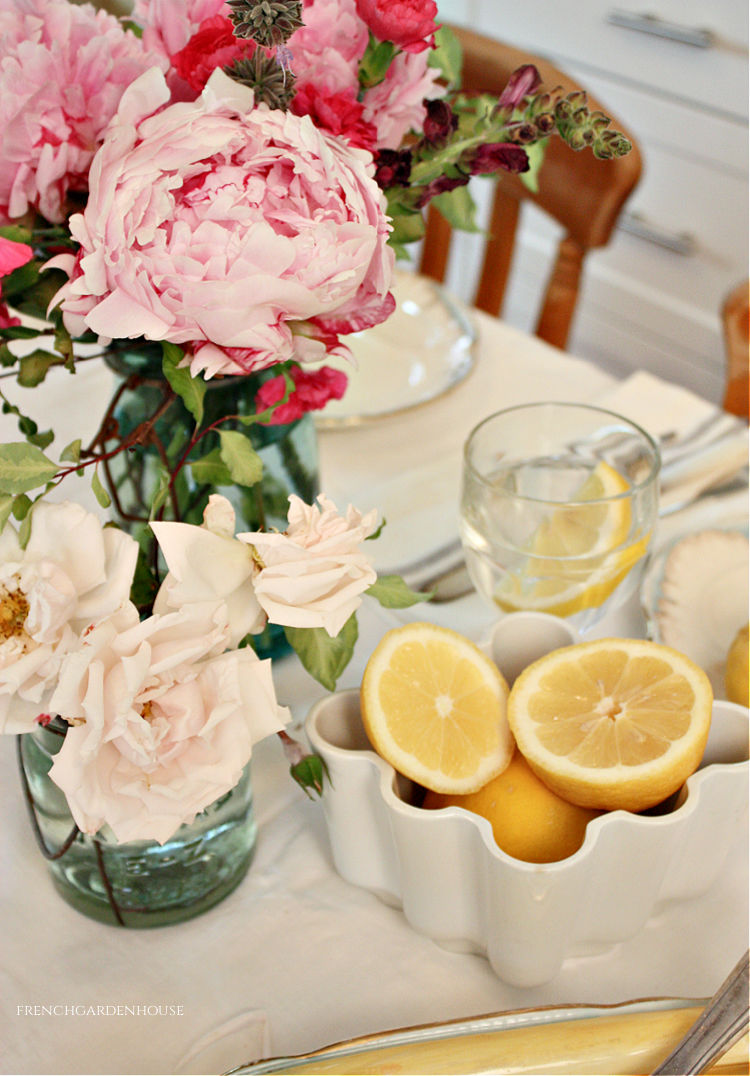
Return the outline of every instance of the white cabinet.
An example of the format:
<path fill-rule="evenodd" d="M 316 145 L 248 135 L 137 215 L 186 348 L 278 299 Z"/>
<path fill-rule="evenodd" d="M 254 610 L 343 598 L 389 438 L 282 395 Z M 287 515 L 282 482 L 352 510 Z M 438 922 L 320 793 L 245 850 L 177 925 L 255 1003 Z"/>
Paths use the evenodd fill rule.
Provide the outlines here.
<path fill-rule="evenodd" d="M 630 129 L 639 142 L 644 161 L 644 176 L 629 202 L 621 225 L 608 248 L 590 253 L 569 349 L 623 375 L 640 366 L 679 382 L 714 400 L 720 400 L 724 381 L 724 360 L 719 311 L 724 295 L 748 273 L 748 7 L 740 0 L 608 0 L 528 0 L 516 5 L 490 0 L 438 0 L 441 19 L 466 25 L 552 60 L 590 91 Z M 547 270 L 547 257 L 554 229 L 532 208 L 525 215 L 504 318 L 526 329 L 532 324 L 531 308 Z M 462 234 L 449 285 L 467 296 L 477 257 L 477 242 Z M 479 201 L 486 201 L 478 182 Z"/>

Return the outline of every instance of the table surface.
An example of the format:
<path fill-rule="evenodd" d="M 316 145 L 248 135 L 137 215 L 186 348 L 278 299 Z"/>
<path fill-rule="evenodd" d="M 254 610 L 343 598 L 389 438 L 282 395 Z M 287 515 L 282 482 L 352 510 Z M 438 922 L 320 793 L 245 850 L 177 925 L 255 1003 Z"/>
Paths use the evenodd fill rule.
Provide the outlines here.
<path fill-rule="evenodd" d="M 0 782 L 4 819 L 0 832 L 0 915 L 5 931 L 0 974 L 0 1070 L 5 1073 L 135 1073 L 220 1072 L 263 1056 L 293 1054 L 379 1030 L 541 1005 L 618 1002 L 641 997 L 705 997 L 713 992 L 747 946 L 747 833 L 739 833 L 721 879 L 702 899 L 660 907 L 637 937 L 597 954 L 567 960 L 555 980 L 534 989 L 513 988 L 498 980 L 482 956 L 452 953 L 413 931 L 400 911 L 342 880 L 334 870 L 320 803 L 308 800 L 289 777 L 277 738 L 256 746 L 251 768 L 260 838 L 247 879 L 222 904 L 189 923 L 147 931 L 124 931 L 86 919 L 57 898 L 33 841 L 20 794 L 12 737 L 0 741 Z M 348 499 L 364 510 L 387 502 L 391 514 L 377 561 L 380 569 L 397 568 L 417 554 L 426 534 L 437 544 L 454 533 L 459 446 L 476 420 L 501 407 L 544 398 L 597 400 L 614 384 L 604 372 L 480 314 L 479 361 L 469 377 L 447 395 L 417 410 L 359 428 L 320 433 L 322 488 L 343 508 Z M 58 428 L 60 446 L 79 435 L 78 417 L 99 414 L 110 387 L 109 375 L 93 362 L 74 378 L 62 373 L 40 391 L 13 390 L 23 408 Z M 457 601 L 396 614 L 365 601 L 360 612 L 360 640 L 339 687 L 357 686 L 369 653 L 388 626 L 405 619 L 430 619 L 479 638 L 493 615 L 473 594 Z M 276 664 L 279 701 L 291 707 L 296 730 L 323 691 L 291 656 Z M 644 634 L 644 619 L 635 601 L 602 622 L 593 634 Z M 93 508 L 84 481 L 63 492 Z M 1 439 L 17 439 L 10 418 L 2 417 Z"/>

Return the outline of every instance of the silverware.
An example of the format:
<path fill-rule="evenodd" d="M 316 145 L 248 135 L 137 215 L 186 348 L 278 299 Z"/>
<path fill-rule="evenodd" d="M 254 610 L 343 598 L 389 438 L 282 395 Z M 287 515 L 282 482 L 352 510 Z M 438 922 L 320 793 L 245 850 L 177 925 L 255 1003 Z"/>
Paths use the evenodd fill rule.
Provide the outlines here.
<path fill-rule="evenodd" d="M 747 951 L 713 997 L 700 1017 L 681 1042 L 653 1072 L 652 1076 L 695 1076 L 706 1071 L 709 1066 L 739 1040 L 746 1030 L 750 1021 L 748 998 L 750 988 L 749 975 L 749 955 Z"/>

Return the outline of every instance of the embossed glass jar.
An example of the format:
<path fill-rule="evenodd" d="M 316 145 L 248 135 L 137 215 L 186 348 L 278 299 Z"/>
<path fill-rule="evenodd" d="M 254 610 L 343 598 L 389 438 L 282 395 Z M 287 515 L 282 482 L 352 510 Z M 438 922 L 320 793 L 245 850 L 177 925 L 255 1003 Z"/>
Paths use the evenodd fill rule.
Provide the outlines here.
<path fill-rule="evenodd" d="M 63 791 L 49 778 L 49 771 L 65 736 L 64 724 L 55 722 L 18 737 L 22 781 L 40 846 L 47 859 L 53 884 L 64 900 L 84 914 L 101 921 L 127 927 L 152 927 L 182 922 L 209 909 L 230 894 L 247 873 L 254 851 L 256 836 L 249 765 L 235 787 L 204 810 L 192 823 L 181 826 L 167 842 L 141 841 L 118 843 L 106 826 L 94 836 L 77 831 Z"/>

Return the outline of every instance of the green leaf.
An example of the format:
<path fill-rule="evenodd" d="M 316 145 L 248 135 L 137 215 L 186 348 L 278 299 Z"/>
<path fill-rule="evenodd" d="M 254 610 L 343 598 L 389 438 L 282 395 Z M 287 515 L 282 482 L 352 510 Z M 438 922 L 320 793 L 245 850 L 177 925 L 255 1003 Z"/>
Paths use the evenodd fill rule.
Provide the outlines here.
<path fill-rule="evenodd" d="M 376 599 L 384 608 L 399 609 L 407 608 L 421 602 L 429 601 L 430 595 L 423 593 L 419 593 L 411 590 L 399 575 L 385 575 L 379 577 L 374 584 L 367 589 L 366 594 Z"/>
<path fill-rule="evenodd" d="M 4 225 L 0 227 L 0 236 L 7 239 L 17 242 L 24 243 L 31 245 L 33 237 L 31 230 L 18 225 Z"/>
<path fill-rule="evenodd" d="M 48 447 L 54 439 L 54 433 L 51 429 L 40 433 L 36 432 L 28 435 L 27 439 L 32 444 L 42 449 L 44 449 Z"/>
<path fill-rule="evenodd" d="M 27 326 L 17 325 L 19 326 L 10 326 L 0 329 L 0 336 L 5 339 L 31 339 L 42 335 L 41 330 Z"/>
<path fill-rule="evenodd" d="M 32 515 L 33 515 L 32 511 L 29 511 L 24 518 L 18 532 L 18 540 L 21 548 L 25 549 L 28 543 L 31 531 Z"/>
<path fill-rule="evenodd" d="M 322 628 L 297 628 L 285 627 L 284 632 L 288 641 L 297 654 L 305 669 L 328 690 L 335 690 L 337 680 L 350 661 L 358 636 L 357 614 L 353 614 L 336 637 L 332 637 Z"/>
<path fill-rule="evenodd" d="M 477 232 L 481 231 L 476 222 L 476 207 L 468 186 L 468 184 L 437 195 L 432 202 L 453 227 L 468 232 Z"/>
<path fill-rule="evenodd" d="M 163 354 L 162 369 L 165 376 L 174 392 L 182 399 L 186 407 L 196 420 L 196 424 L 200 425 L 203 418 L 203 404 L 206 388 L 206 382 L 201 378 L 196 378 L 192 376 L 188 367 L 177 367 L 184 355 L 182 349 L 166 341 L 162 345 Z"/>
<path fill-rule="evenodd" d="M 32 352 L 20 358 L 19 363 L 18 384 L 26 388 L 34 387 L 43 382 L 50 367 L 63 364 L 61 356 L 41 349 L 36 349 Z"/>
<path fill-rule="evenodd" d="M 421 212 L 398 210 L 389 214 L 392 218 L 392 230 L 389 236 L 389 245 L 399 245 L 413 243 L 423 238 L 425 231 L 425 222 Z"/>
<path fill-rule="evenodd" d="M 160 471 L 158 481 L 154 493 L 152 497 L 149 517 L 151 521 L 156 518 L 157 514 L 166 501 L 170 487 L 170 473 L 163 467 Z"/>
<path fill-rule="evenodd" d="M 71 462 L 76 464 L 80 461 L 82 442 L 80 438 L 78 438 L 68 444 L 63 450 L 60 455 L 60 460 L 64 462 Z"/>
<path fill-rule="evenodd" d="M 2 531 L 6 525 L 10 517 L 12 511 L 15 498 L 10 494 L 0 494 L 0 531 Z"/>
<path fill-rule="evenodd" d="M 239 431 L 225 430 L 219 430 L 220 444 L 220 456 L 228 469 L 233 482 L 243 486 L 251 486 L 260 481 L 263 473 L 262 461 L 246 436 Z"/>
<path fill-rule="evenodd" d="M 431 51 L 428 57 L 428 65 L 439 69 L 450 86 L 459 87 L 461 83 L 461 75 L 463 58 L 460 43 L 454 34 L 446 25 L 442 25 L 435 33 L 435 49 Z"/>
<path fill-rule="evenodd" d="M 105 508 L 109 507 L 111 503 L 111 499 L 101 482 L 96 468 L 92 474 L 91 485 L 92 489 L 97 501 L 101 507 Z"/>
<path fill-rule="evenodd" d="M 322 757 L 315 754 L 307 754 L 300 761 L 290 767 L 290 774 L 310 799 L 314 799 L 313 793 L 321 797 L 325 778 L 331 781 L 327 765 Z"/>
<path fill-rule="evenodd" d="M 202 485 L 224 486 L 233 484 L 233 480 L 228 468 L 222 459 L 220 449 L 216 447 L 204 456 L 198 459 L 189 461 L 193 477 L 197 484 Z"/>
<path fill-rule="evenodd" d="M 28 513 L 32 505 L 31 499 L 25 494 L 20 494 L 13 499 L 12 506 L 12 513 L 15 519 L 22 521 Z"/>
<path fill-rule="evenodd" d="M 544 139 L 536 143 L 525 146 L 526 151 L 529 162 L 529 169 L 527 172 L 519 173 L 519 177 L 524 185 L 533 193 L 538 192 L 538 178 L 539 170 L 543 162 L 548 140 Z"/>
<path fill-rule="evenodd" d="M 139 545 L 137 560 L 130 591 L 130 599 L 140 611 L 150 610 L 153 604 L 159 584 L 150 565 L 150 555 L 143 546 Z"/>
<path fill-rule="evenodd" d="M 360 63 L 358 75 L 361 89 L 368 89 L 383 81 L 397 50 L 393 43 L 386 41 L 378 42 L 371 33 L 369 43 Z"/>
<path fill-rule="evenodd" d="M 0 491 L 13 494 L 27 492 L 51 480 L 58 473 L 58 466 L 46 457 L 40 449 L 33 445 L 24 442 L 0 443 Z"/>

